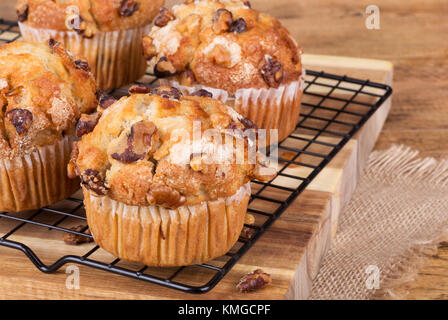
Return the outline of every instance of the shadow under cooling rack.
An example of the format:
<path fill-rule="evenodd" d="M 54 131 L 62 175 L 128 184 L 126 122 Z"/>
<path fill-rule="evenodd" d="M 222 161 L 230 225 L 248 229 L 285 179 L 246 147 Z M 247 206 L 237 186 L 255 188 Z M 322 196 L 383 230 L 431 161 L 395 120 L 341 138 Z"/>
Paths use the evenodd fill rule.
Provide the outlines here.
<path fill-rule="evenodd" d="M 70 233 L 92 239 L 86 231 L 88 227 L 82 202 L 78 197 L 70 198 L 50 207 L 27 213 L 0 213 L 0 231 L 4 234 L 0 239 L 0 245 L 22 251 L 39 270 L 48 273 L 54 272 L 67 263 L 75 263 L 140 280 L 191 293 L 203 293 L 212 289 L 224 277 L 265 231 L 287 208 L 391 94 L 392 90 L 389 86 L 364 80 L 307 70 L 301 114 L 295 132 L 278 144 L 278 176 L 269 182 L 252 181 L 252 194 L 248 210 L 255 218 L 254 225 L 244 225 L 251 231 L 241 235 L 236 245 L 225 255 L 205 264 L 177 268 L 155 268 L 120 260 L 104 251 L 92 242 L 76 246 L 68 246 L 61 240 L 64 234 Z M 0 44 L 16 40 L 21 37 L 16 23 L 0 19 Z M 42 246 L 32 247 L 23 240 L 27 234 L 33 234 L 34 238 L 42 239 Z M 49 250 L 44 243 L 51 240 L 60 241 L 58 249 Z M 141 81 L 147 83 L 157 81 L 148 73 Z M 119 96 L 127 94 L 127 89 L 114 90 L 112 94 Z M 78 225 L 83 227 L 77 231 L 71 230 Z"/>

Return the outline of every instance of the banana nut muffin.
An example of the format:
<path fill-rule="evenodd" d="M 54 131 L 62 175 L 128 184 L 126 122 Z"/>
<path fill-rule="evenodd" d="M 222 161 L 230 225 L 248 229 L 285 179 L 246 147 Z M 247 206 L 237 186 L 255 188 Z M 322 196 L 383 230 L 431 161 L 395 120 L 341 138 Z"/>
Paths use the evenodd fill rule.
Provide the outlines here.
<path fill-rule="evenodd" d="M 0 211 L 19 211 L 39 208 L 56 202 L 72 194 L 77 188 L 76 183 L 67 178 L 66 166 L 69 160 L 75 125 L 82 113 L 88 113 L 95 109 L 97 103 L 95 82 L 86 62 L 75 58 L 68 54 L 58 42 L 50 41 L 44 44 L 16 42 L 0 46 Z"/>
<path fill-rule="evenodd" d="M 253 125 L 220 101 L 209 97 L 209 93 L 203 90 L 186 97 L 175 87 L 163 86 L 148 94 L 146 90 L 130 89 L 131 96 L 122 98 L 104 111 L 93 131 L 84 135 L 74 150 L 70 168 L 72 176 L 79 175 L 84 194 L 88 223 L 97 244 L 106 250 L 123 259 L 155 266 L 187 265 L 206 261 L 226 253 L 237 240 L 242 229 L 250 194 L 249 179 L 269 180 L 275 176 L 275 170 L 267 167 L 259 153 L 250 161 L 248 149 L 253 141 L 244 137 L 241 132 Z M 242 157 L 238 157 L 233 151 L 236 144 L 243 148 Z M 193 139 L 199 132 L 199 139 Z"/>
<path fill-rule="evenodd" d="M 168 78 L 170 84 L 179 86 L 182 90 L 190 92 L 202 88 L 209 89 L 215 97 L 225 100 L 229 97 L 234 98 L 234 109 L 251 120 L 261 129 L 279 129 L 278 137 L 281 141 L 294 130 L 299 116 L 304 74 L 301 61 L 301 51 L 296 42 L 277 19 L 253 9 L 248 1 L 228 0 L 204 0 L 202 1 L 187 1 L 170 9 L 163 8 L 154 20 L 155 25 L 143 40 L 144 53 L 150 67 L 158 78 Z"/>
<path fill-rule="evenodd" d="M 63 43 L 66 49 L 79 56 L 86 58 L 95 76 L 99 87 L 106 90 L 119 87 L 132 82 L 141 77 L 146 69 L 145 61 L 142 57 L 141 38 L 148 31 L 153 18 L 163 4 L 165 0 L 119 0 L 115 1 L 107 0 L 18 0 L 16 7 L 20 29 L 25 40 L 40 42 L 44 41 L 51 37 Z"/>

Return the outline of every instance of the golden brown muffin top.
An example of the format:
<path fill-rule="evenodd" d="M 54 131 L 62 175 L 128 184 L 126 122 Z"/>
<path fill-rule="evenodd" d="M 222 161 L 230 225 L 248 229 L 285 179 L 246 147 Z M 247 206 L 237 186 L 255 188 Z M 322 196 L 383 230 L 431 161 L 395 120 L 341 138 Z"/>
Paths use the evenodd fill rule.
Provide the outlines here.
<path fill-rule="evenodd" d="M 160 7 L 164 4 L 164 0 L 18 0 L 16 7 L 18 20 L 36 28 L 51 29 L 62 31 L 69 30 L 74 30 L 88 38 L 93 36 L 97 31 L 110 31 L 136 28 L 150 24 Z"/>
<path fill-rule="evenodd" d="M 162 9 L 154 21 L 154 25 L 149 35 L 143 38 L 144 53 L 157 77 L 172 77 L 183 85 L 191 85 L 197 83 L 215 88 L 223 89 L 233 93 L 240 88 L 276 88 L 283 84 L 298 80 L 302 72 L 301 51 L 295 41 L 277 19 L 252 9 L 248 1 L 230 0 L 213 0 L 193 1 L 189 0 L 170 9 Z"/>
<path fill-rule="evenodd" d="M 95 95 L 96 87 L 94 79 L 86 62 L 74 58 L 63 49 L 62 45 L 54 41 L 50 40 L 47 44 L 36 44 L 17 41 L 0 47 L 0 159 L 10 158 L 30 153 L 37 147 L 52 144 L 60 139 L 66 134 L 73 133 L 74 126 L 81 113 L 88 113 L 95 109 L 97 102 Z"/>
<path fill-rule="evenodd" d="M 253 126 L 247 119 L 243 118 L 220 101 L 208 97 L 208 93 L 202 90 L 193 94 L 200 96 L 184 96 L 175 88 L 163 85 L 150 94 L 138 93 L 120 99 L 104 111 L 93 131 L 82 136 L 81 142 L 76 143 L 69 169 L 69 177 L 80 175 L 83 187 L 100 196 L 106 195 L 117 201 L 131 205 L 145 206 L 156 205 L 173 208 L 183 205 L 193 205 L 201 202 L 234 195 L 239 189 L 251 179 L 267 180 L 273 178 L 276 171 L 266 167 L 260 153 L 250 160 L 247 152 L 233 152 L 226 148 L 236 145 L 247 151 L 253 141 L 244 137 L 240 132 Z M 146 92 L 132 89 L 129 92 Z"/>

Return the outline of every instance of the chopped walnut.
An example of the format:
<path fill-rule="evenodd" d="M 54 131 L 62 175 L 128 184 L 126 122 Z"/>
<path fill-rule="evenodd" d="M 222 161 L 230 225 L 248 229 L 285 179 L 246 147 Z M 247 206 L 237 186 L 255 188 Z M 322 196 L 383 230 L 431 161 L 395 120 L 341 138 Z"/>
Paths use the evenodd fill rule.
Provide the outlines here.
<path fill-rule="evenodd" d="M 76 137 L 80 137 L 93 131 L 98 122 L 101 115 L 98 113 L 94 113 L 92 114 L 82 114 L 76 126 Z"/>
<path fill-rule="evenodd" d="M 258 290 L 264 287 L 268 284 L 271 283 L 271 276 L 260 269 L 257 269 L 257 270 L 242 277 L 237 285 L 237 289 L 242 293 Z"/>
<path fill-rule="evenodd" d="M 29 7 L 26 3 L 25 5 L 20 6 L 20 8 L 17 8 L 16 13 L 17 13 L 18 21 L 20 22 L 24 22 L 26 21 L 28 17 Z"/>
<path fill-rule="evenodd" d="M 151 204 L 157 204 L 169 208 L 176 208 L 184 204 L 187 199 L 179 193 L 179 191 L 165 185 L 153 185 L 147 195 L 147 201 Z"/>
<path fill-rule="evenodd" d="M 88 62 L 80 60 L 76 60 L 74 61 L 75 67 L 76 69 L 85 70 L 83 71 L 89 72 L 91 71 L 90 66 L 89 67 Z"/>
<path fill-rule="evenodd" d="M 174 20 L 175 18 L 174 14 L 171 10 L 164 7 L 159 8 L 159 12 L 158 16 L 154 19 L 154 25 L 158 27 L 163 27 L 167 25 L 169 21 Z"/>
<path fill-rule="evenodd" d="M 150 121 L 143 120 L 132 124 L 131 131 L 126 141 L 126 146 L 120 145 L 119 146 L 123 151 L 114 152 L 111 156 L 114 159 L 123 163 L 132 163 L 142 159 L 149 155 L 153 154 L 157 145 L 158 139 L 158 134 L 157 129 L 154 124 Z M 124 150 L 122 149 L 124 146 Z"/>
<path fill-rule="evenodd" d="M 182 94 L 180 90 L 174 87 L 170 86 L 159 86 L 152 91 L 152 94 L 160 96 L 163 98 L 170 99 L 174 99 L 179 100 L 182 98 Z"/>
<path fill-rule="evenodd" d="M 51 37 L 48 41 L 48 44 L 49 46 L 52 50 L 59 45 L 60 45 L 60 43 L 52 38 Z"/>
<path fill-rule="evenodd" d="M 106 94 L 104 94 L 100 96 L 99 101 L 99 105 L 101 109 L 106 109 L 118 100 L 114 97 L 114 96 Z"/>
<path fill-rule="evenodd" d="M 230 28 L 230 31 L 233 32 L 237 33 L 241 33 L 247 30 L 247 26 L 246 22 L 243 18 L 239 18 L 233 22 Z"/>
<path fill-rule="evenodd" d="M 121 3 L 121 4 L 118 11 L 119 11 L 120 16 L 126 17 L 130 17 L 131 16 L 139 9 L 140 5 L 140 3 L 136 1 L 132 0 L 123 0 Z"/>
<path fill-rule="evenodd" d="M 66 233 L 63 240 L 66 244 L 71 245 L 78 245 L 80 244 L 93 242 L 92 238 L 87 236 L 83 236 L 71 233 Z M 79 225 L 78 226 L 70 228 L 70 230 L 77 232 L 82 232 L 82 230 L 87 226 Z M 87 235 L 91 235 L 90 231 L 86 230 L 84 233 Z"/>
<path fill-rule="evenodd" d="M 81 183 L 85 188 L 94 192 L 98 195 L 102 196 L 107 194 L 108 190 L 98 170 L 92 169 L 86 169 L 81 175 Z"/>
<path fill-rule="evenodd" d="M 21 136 L 25 134 L 29 129 L 31 126 L 33 119 L 33 115 L 29 110 L 23 109 L 18 109 L 16 108 L 11 110 L 6 113 L 6 117 L 12 124 L 15 128 L 18 135 Z"/>
<path fill-rule="evenodd" d="M 229 31 L 233 22 L 233 17 L 232 13 L 228 10 L 223 8 L 219 8 L 221 9 L 216 10 L 213 16 L 212 21 L 212 28 L 215 33 L 219 34 L 223 32 Z"/>
<path fill-rule="evenodd" d="M 240 122 L 244 125 L 245 129 L 258 129 L 257 125 L 250 120 L 250 119 L 243 117 L 241 117 L 240 120 Z"/>
<path fill-rule="evenodd" d="M 132 149 L 135 153 L 140 154 L 150 155 L 155 152 L 156 145 L 158 141 L 158 130 L 153 122 L 149 121 L 142 120 L 142 121 L 137 122 L 132 125 L 130 134 L 128 138 L 128 142 L 129 146 L 132 146 Z"/>
<path fill-rule="evenodd" d="M 283 79 L 283 67 L 281 63 L 272 57 L 268 55 L 266 55 L 262 66 L 260 71 L 265 81 L 269 86 L 277 89 Z"/>
<path fill-rule="evenodd" d="M 141 83 L 142 84 L 137 84 L 130 87 L 128 91 L 131 94 L 144 94 L 151 93 L 151 88 L 149 85 Z"/>
<path fill-rule="evenodd" d="M 144 154 L 138 154 L 134 153 L 130 147 L 126 147 L 123 152 L 119 153 L 115 153 L 111 154 L 111 157 L 116 160 L 127 164 L 135 162 L 144 158 Z"/>
<path fill-rule="evenodd" d="M 243 238 L 250 239 L 255 235 L 257 231 L 256 229 L 245 226 L 244 226 L 241 232 L 241 235 Z"/>
<path fill-rule="evenodd" d="M 200 89 L 196 91 L 192 93 L 191 92 L 191 96 L 207 97 L 212 98 L 213 96 L 214 95 L 210 92 L 204 89 Z"/>
<path fill-rule="evenodd" d="M 171 76 L 177 73 L 177 71 L 171 62 L 165 57 L 161 57 L 157 63 L 154 67 L 154 72 L 155 76 L 159 78 L 163 78 Z"/>

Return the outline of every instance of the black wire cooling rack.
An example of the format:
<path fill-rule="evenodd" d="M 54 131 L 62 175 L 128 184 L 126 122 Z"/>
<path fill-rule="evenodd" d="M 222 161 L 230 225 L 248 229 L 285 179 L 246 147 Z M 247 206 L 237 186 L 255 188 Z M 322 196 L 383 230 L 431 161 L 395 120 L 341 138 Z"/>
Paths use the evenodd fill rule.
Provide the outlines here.
<path fill-rule="evenodd" d="M 264 232 L 288 207 L 297 197 L 391 94 L 392 90 L 389 86 L 369 81 L 307 70 L 301 114 L 296 131 L 278 145 L 278 154 L 279 172 L 276 178 L 266 183 L 256 181 L 252 181 L 252 194 L 248 210 L 255 218 L 255 224 L 245 226 L 249 231 L 241 235 L 236 245 L 224 256 L 205 264 L 176 268 L 153 268 L 120 260 L 104 252 L 94 243 L 80 245 L 75 248 L 75 254 L 69 254 L 74 248 L 61 242 L 61 246 L 66 246 L 68 253 L 45 264 L 41 259 L 49 257 L 45 245 L 38 249 L 43 252 L 38 254 L 21 240 L 19 233 L 30 227 L 43 239 L 54 239 L 68 233 L 93 239 L 86 231 L 88 227 L 84 212 L 82 200 L 75 198 L 66 199 L 61 203 L 26 214 L 0 213 L 0 221 L 12 226 L 0 239 L 0 245 L 22 251 L 40 271 L 51 274 L 67 263 L 74 263 L 191 293 L 204 293 L 212 289 L 223 278 Z M 16 23 L 0 19 L 0 44 L 13 41 L 21 37 Z M 127 93 L 124 88 L 111 92 L 116 95 L 123 95 Z M 78 232 L 69 227 L 80 224 L 84 226 Z M 155 81 L 149 74 L 142 80 L 146 82 Z M 13 240 L 16 235 L 20 240 Z"/>

